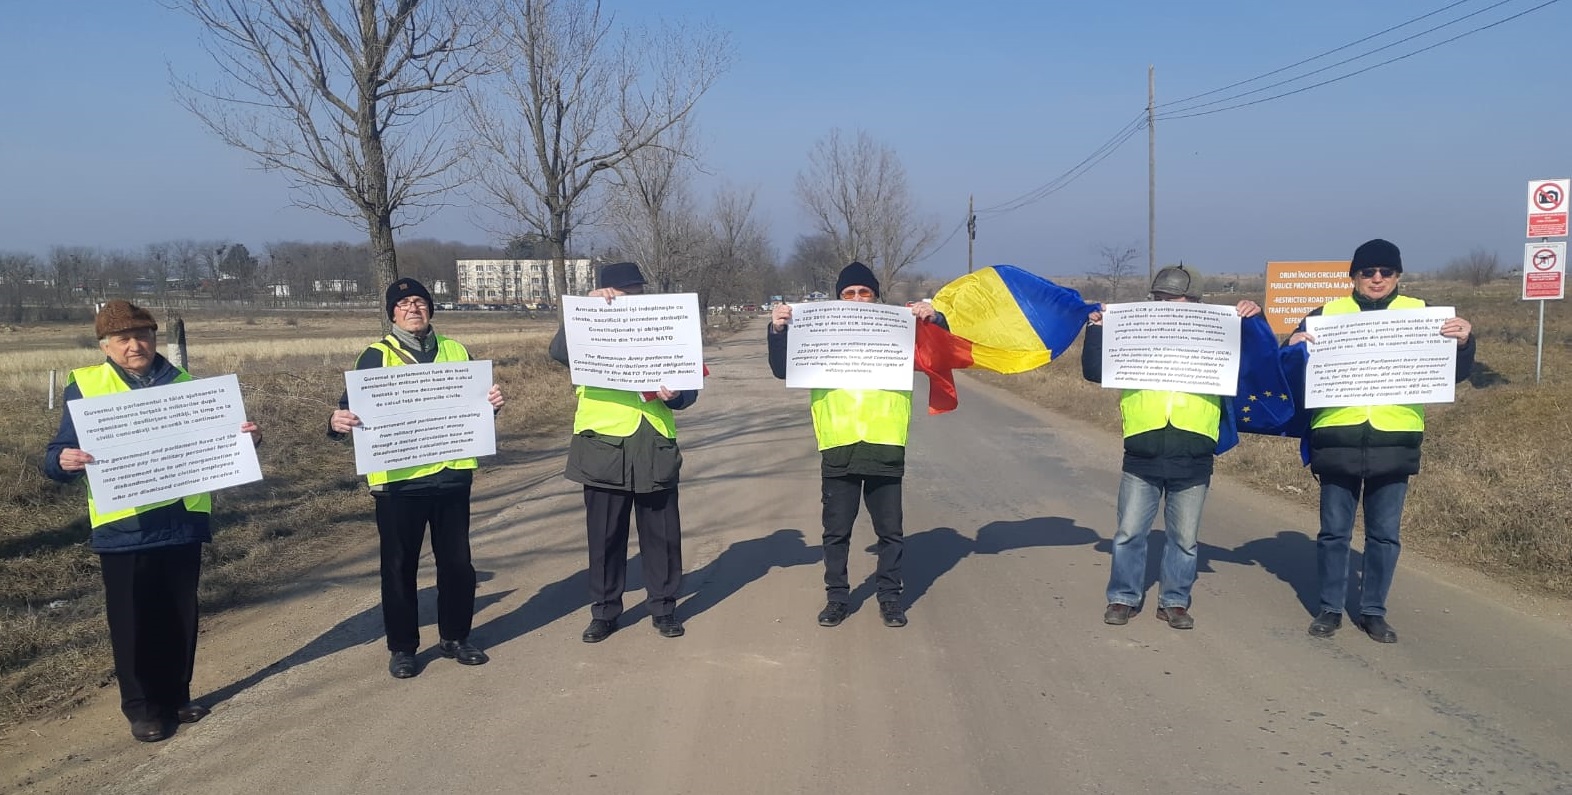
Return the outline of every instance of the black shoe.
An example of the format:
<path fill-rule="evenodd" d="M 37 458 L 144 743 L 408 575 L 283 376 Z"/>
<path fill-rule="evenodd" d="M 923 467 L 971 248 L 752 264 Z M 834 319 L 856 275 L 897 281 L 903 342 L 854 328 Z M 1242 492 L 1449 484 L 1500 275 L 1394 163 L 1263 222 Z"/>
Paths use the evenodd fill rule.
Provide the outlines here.
<path fill-rule="evenodd" d="M 833 627 L 840 625 L 848 615 L 849 608 L 845 602 L 829 601 L 825 607 L 818 615 L 817 620 L 820 626 Z"/>
<path fill-rule="evenodd" d="M 488 655 L 467 640 L 457 641 L 442 640 L 439 644 L 439 652 L 443 657 L 455 659 L 459 663 L 465 665 L 483 665 L 489 661 Z"/>
<path fill-rule="evenodd" d="M 1308 634 L 1315 637 L 1330 638 L 1342 625 L 1342 614 L 1330 611 L 1322 611 L 1311 623 L 1308 629 Z"/>
<path fill-rule="evenodd" d="M 681 637 L 686 633 L 682 624 L 674 614 L 653 617 L 652 622 L 655 628 L 662 637 L 671 638 Z"/>
<path fill-rule="evenodd" d="M 175 711 L 175 717 L 178 722 L 184 724 L 194 723 L 199 721 L 210 713 L 209 708 L 195 702 L 189 702 L 184 705 L 179 707 Z"/>
<path fill-rule="evenodd" d="M 604 640 L 618 629 L 615 619 L 597 619 L 591 620 L 581 636 L 582 641 L 586 643 L 597 643 Z"/>
<path fill-rule="evenodd" d="M 1123 625 L 1127 624 L 1131 616 L 1136 612 L 1136 608 L 1129 605 L 1117 603 L 1112 603 L 1107 606 L 1104 614 L 1103 619 L 1106 624 L 1113 625 Z"/>
<path fill-rule="evenodd" d="M 169 734 L 164 720 L 159 719 L 131 721 L 131 734 L 137 740 L 143 742 L 156 742 L 167 738 Z"/>
<path fill-rule="evenodd" d="M 392 652 L 388 668 L 389 672 L 394 678 L 401 679 L 412 678 L 418 674 L 418 664 L 415 654 L 411 652 Z"/>
<path fill-rule="evenodd" d="M 1194 619 L 1189 613 L 1187 608 L 1178 606 L 1170 607 L 1160 607 L 1155 613 L 1156 618 L 1167 623 L 1171 628 L 1183 630 L 1194 628 Z"/>
<path fill-rule="evenodd" d="M 1372 639 L 1381 643 L 1396 643 L 1398 639 L 1396 631 L 1387 622 L 1383 616 L 1373 615 L 1361 615 L 1356 624 Z"/>
<path fill-rule="evenodd" d="M 898 601 L 881 601 L 879 605 L 881 619 L 886 627 L 905 627 L 908 622 L 905 612 Z"/>

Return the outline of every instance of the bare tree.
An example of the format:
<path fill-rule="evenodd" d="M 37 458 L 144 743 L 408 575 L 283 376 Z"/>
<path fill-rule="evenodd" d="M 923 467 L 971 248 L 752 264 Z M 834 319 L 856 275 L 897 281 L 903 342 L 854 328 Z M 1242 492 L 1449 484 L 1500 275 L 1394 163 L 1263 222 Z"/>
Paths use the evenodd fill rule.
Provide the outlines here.
<path fill-rule="evenodd" d="M 698 270 L 693 279 L 702 310 L 714 305 L 728 306 L 763 301 L 769 286 L 767 277 L 775 270 L 774 255 L 763 219 L 756 214 L 756 190 L 722 186 L 715 193 L 708 222 Z"/>
<path fill-rule="evenodd" d="M 1452 259 L 1442 270 L 1443 275 L 1448 278 L 1464 281 L 1473 286 L 1482 286 L 1496 279 L 1501 273 L 1502 269 L 1498 255 L 1481 248 L 1473 248 L 1467 256 Z"/>
<path fill-rule="evenodd" d="M 876 141 L 864 131 L 858 131 L 853 141 L 846 140 L 839 129 L 833 130 L 810 150 L 808 169 L 797 175 L 796 190 L 799 201 L 812 220 L 816 230 L 829 238 L 841 265 L 857 259 L 874 268 L 887 292 L 902 269 L 929 253 L 937 239 L 938 227 L 934 220 L 920 217 L 904 168 L 893 149 Z"/>
<path fill-rule="evenodd" d="M 646 278 L 662 292 L 670 292 L 690 274 L 700 236 L 688 178 L 692 123 L 684 118 L 655 139 L 657 143 L 634 152 L 613 169 L 616 176 L 609 201 L 610 238 L 619 252 L 639 262 Z"/>
<path fill-rule="evenodd" d="M 496 29 L 494 68 L 499 76 L 494 94 L 466 91 L 478 157 L 472 177 L 491 205 L 519 231 L 540 236 L 551 248 L 556 292 L 567 293 L 565 255 L 574 227 L 592 221 L 600 210 L 593 192 L 601 172 L 618 167 L 635 153 L 657 144 L 663 134 L 682 121 L 729 65 L 732 55 L 728 36 L 707 28 L 666 27 L 617 33 L 612 15 L 604 12 L 599 0 L 499 0 L 505 10 Z"/>
<path fill-rule="evenodd" d="M 358 222 L 369 235 L 376 277 L 384 286 L 398 277 L 393 231 L 432 210 L 433 196 L 450 187 L 445 179 L 462 154 L 444 135 L 442 120 L 430 118 L 444 96 L 475 74 L 481 62 L 478 40 L 486 31 L 467 0 L 267 0 L 261 3 L 232 0 L 165 0 L 166 5 L 193 16 L 204 29 L 204 47 L 225 77 L 219 85 L 204 89 L 186 80 L 174 79 L 179 101 L 226 143 L 249 153 L 267 170 L 281 170 L 294 188 L 296 204 Z"/>
<path fill-rule="evenodd" d="M 830 235 L 820 233 L 798 236 L 786 264 L 787 275 L 794 287 L 805 293 L 820 291 L 828 293 L 833 286 L 838 272 L 847 262 L 837 250 Z"/>
<path fill-rule="evenodd" d="M 0 251 L 0 308 L 3 308 L 5 322 L 16 323 L 22 321 L 24 303 L 30 291 L 31 282 L 37 271 L 37 265 L 34 256 L 26 253 Z"/>
<path fill-rule="evenodd" d="M 1097 264 L 1094 269 L 1087 271 L 1087 275 L 1097 283 L 1105 288 L 1108 302 L 1117 302 L 1121 296 L 1121 289 L 1134 272 L 1138 250 L 1134 245 L 1116 245 L 1102 244 L 1096 250 Z"/>
<path fill-rule="evenodd" d="M 91 297 L 97 286 L 97 280 L 101 267 L 101 254 L 94 248 L 75 246 L 55 246 L 50 249 L 49 256 L 55 289 L 55 299 L 58 305 L 65 306 L 74 303 L 77 292 Z"/>

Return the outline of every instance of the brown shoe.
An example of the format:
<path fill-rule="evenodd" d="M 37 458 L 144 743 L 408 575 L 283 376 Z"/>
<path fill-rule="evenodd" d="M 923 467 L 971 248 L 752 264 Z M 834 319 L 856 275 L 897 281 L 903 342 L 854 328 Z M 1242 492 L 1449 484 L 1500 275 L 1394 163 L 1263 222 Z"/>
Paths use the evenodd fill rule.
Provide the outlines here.
<path fill-rule="evenodd" d="M 1184 630 L 1193 628 L 1194 620 L 1185 607 L 1172 606 L 1168 607 L 1160 607 L 1155 614 L 1156 618 L 1167 623 L 1171 628 Z"/>
<path fill-rule="evenodd" d="M 1106 624 L 1113 625 L 1123 625 L 1127 624 L 1130 617 L 1136 612 L 1136 608 L 1129 605 L 1113 603 L 1107 606 L 1103 619 Z"/>

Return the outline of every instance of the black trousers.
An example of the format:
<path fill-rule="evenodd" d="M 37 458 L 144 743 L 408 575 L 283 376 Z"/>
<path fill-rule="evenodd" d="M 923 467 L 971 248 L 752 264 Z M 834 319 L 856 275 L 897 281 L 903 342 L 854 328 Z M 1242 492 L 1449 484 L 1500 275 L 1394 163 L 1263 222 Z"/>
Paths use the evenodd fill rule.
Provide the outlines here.
<path fill-rule="evenodd" d="M 467 640 L 472 628 L 477 578 L 470 557 L 470 486 L 465 487 L 431 496 L 403 496 L 395 493 L 375 497 L 375 513 L 380 538 L 382 610 L 389 651 L 417 652 L 419 645 L 418 599 L 416 581 L 419 558 L 427 525 L 431 531 L 431 547 L 437 570 L 438 627 L 441 640 Z"/>
<path fill-rule="evenodd" d="M 876 575 L 877 597 L 879 601 L 897 601 L 902 593 L 901 566 L 904 546 L 902 504 L 902 479 L 898 477 L 849 475 L 822 478 L 825 578 L 828 602 L 849 602 L 848 562 L 852 529 L 859 510 L 859 498 L 866 503 L 877 538 L 877 564 Z"/>
<path fill-rule="evenodd" d="M 106 612 L 124 715 L 131 721 L 173 719 L 173 710 L 189 702 L 198 628 L 198 590 L 202 544 L 195 542 L 142 551 L 100 554 L 101 571 L 105 589 Z"/>
<path fill-rule="evenodd" d="M 647 605 L 652 616 L 670 615 L 674 612 L 682 571 L 680 515 L 677 488 L 644 493 L 584 486 L 588 543 L 591 614 L 593 618 L 615 620 L 623 611 L 622 595 L 625 589 L 630 513 L 635 515 L 647 595 Z"/>

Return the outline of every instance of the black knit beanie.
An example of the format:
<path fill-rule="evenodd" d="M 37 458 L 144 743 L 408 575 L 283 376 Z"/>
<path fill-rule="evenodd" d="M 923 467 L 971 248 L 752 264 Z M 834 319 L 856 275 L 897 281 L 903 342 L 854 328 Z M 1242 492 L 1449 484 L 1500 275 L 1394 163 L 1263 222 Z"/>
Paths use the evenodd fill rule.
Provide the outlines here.
<path fill-rule="evenodd" d="M 1383 239 L 1373 239 L 1359 246 L 1354 253 L 1350 266 L 1350 275 L 1366 268 L 1389 267 L 1400 274 L 1403 270 L 1400 252 L 1397 246 Z"/>
<path fill-rule="evenodd" d="M 424 299 L 430 313 L 434 314 L 436 308 L 429 292 L 421 282 L 412 278 L 401 278 L 392 283 L 388 288 L 385 294 L 385 307 L 387 316 L 389 320 L 393 319 L 395 305 L 406 298 L 411 297 L 418 297 Z"/>
<path fill-rule="evenodd" d="M 837 279 L 835 291 L 835 297 L 839 298 L 841 294 L 847 287 L 856 286 L 862 286 L 870 288 L 877 298 L 881 295 L 880 285 L 878 280 L 870 269 L 861 262 L 854 261 L 842 269 Z"/>
<path fill-rule="evenodd" d="M 624 289 L 632 286 L 647 284 L 638 265 L 633 262 L 618 262 L 605 265 L 599 270 L 597 278 L 597 287 L 602 288 Z"/>

